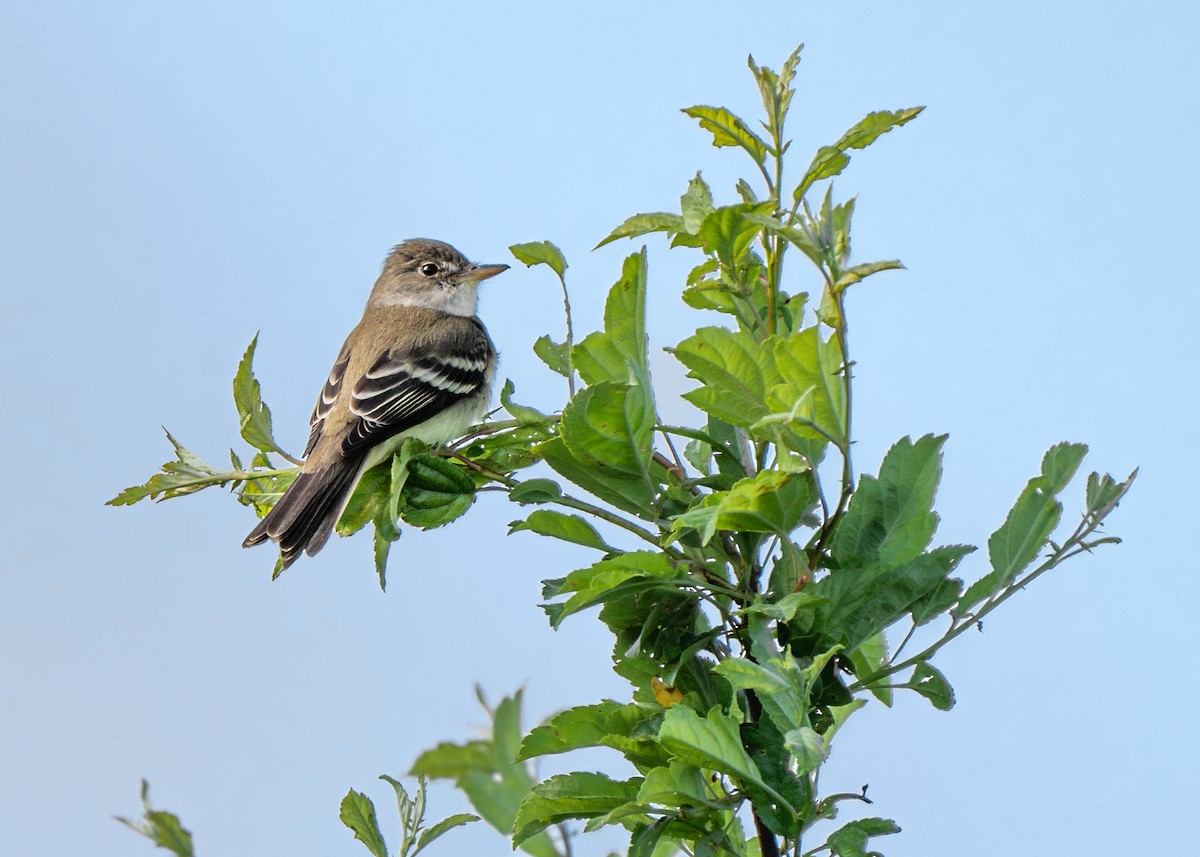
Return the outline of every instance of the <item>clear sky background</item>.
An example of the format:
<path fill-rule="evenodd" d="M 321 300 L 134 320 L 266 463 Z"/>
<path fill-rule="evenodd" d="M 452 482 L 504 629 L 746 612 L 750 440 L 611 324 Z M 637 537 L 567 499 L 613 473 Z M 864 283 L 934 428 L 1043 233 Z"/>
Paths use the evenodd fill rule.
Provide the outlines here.
<path fill-rule="evenodd" d="M 579 327 L 590 330 L 631 242 L 588 251 L 629 213 L 671 209 L 698 168 L 726 203 L 749 161 L 716 148 L 677 108 L 707 102 L 758 115 L 746 54 L 776 68 L 798 41 L 806 44 L 793 111 L 794 169 L 870 110 L 928 104 L 920 118 L 856 155 L 834 192 L 858 196 L 856 258 L 902 258 L 909 270 L 875 277 L 851 296 L 859 467 L 870 473 L 897 437 L 948 431 L 940 540 L 983 544 L 1053 442 L 1080 439 L 1093 448 L 1084 468 L 1142 475 L 1108 529 L 1126 542 L 1055 571 L 937 659 L 959 697 L 950 714 L 903 696 L 892 711 L 873 702 L 839 738 L 822 786 L 831 791 L 870 786 L 873 813 L 897 819 L 905 832 L 878 844 L 889 856 L 1192 853 L 1198 846 L 1196 618 L 1197 322 L 1199 7 L 1193 2 L 822 3 L 181 3 L 157 2 L 7 4 L 0 14 L 0 352 L 7 367 L 0 621 L 0 855 L 149 855 L 153 848 L 110 819 L 139 813 L 139 778 L 194 831 L 200 855 L 365 855 L 336 817 L 347 788 L 368 790 L 391 825 L 390 792 L 375 776 L 403 773 L 423 748 L 469 737 L 482 721 L 472 684 L 495 699 L 525 685 L 529 724 L 561 708 L 628 693 L 608 668 L 608 636 L 589 614 L 552 633 L 538 607 L 540 582 L 590 558 L 527 533 L 504 536 L 518 509 L 490 495 L 453 528 L 405 535 L 393 552 L 389 592 L 378 591 L 367 538 L 339 541 L 271 583 L 272 552 L 239 548 L 253 516 L 218 490 L 157 506 L 111 509 L 101 504 L 169 457 L 159 424 L 214 462 L 240 441 L 228 383 L 246 343 L 261 329 L 258 370 L 282 443 L 302 448 L 312 401 L 390 246 L 409 236 L 444 238 L 478 261 L 511 263 L 508 244 L 550 238 L 567 253 Z M 540 333 L 562 334 L 559 294 L 547 270 L 517 267 L 484 287 L 482 311 L 523 402 L 555 408 L 563 390 L 529 351 Z M 674 343 L 692 322 L 677 294 L 692 257 L 651 239 L 651 328 L 655 346 Z M 481 825 L 442 840 L 429 854 L 507 854 L 502 840 Z M 688 384 L 665 354 L 654 363 L 660 382 L 678 392 Z M 436 790 L 433 814 L 462 809 L 452 790 Z M 576 854 L 597 855 L 620 840 L 584 841 Z M 580 763 L 626 771 L 607 754 Z M 1068 491 L 1072 518 L 1083 491 Z"/>

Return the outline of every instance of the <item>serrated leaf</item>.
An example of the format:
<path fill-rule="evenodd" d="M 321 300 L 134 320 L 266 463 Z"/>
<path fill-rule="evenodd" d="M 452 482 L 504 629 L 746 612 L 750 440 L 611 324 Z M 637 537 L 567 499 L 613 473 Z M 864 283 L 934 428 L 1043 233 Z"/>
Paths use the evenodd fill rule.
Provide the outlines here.
<path fill-rule="evenodd" d="M 606 381 L 626 383 L 632 380 L 631 365 L 645 369 L 648 365 L 645 319 L 646 277 L 646 253 L 644 247 L 641 252 L 633 254 L 624 260 L 621 279 L 613 286 L 606 301 L 603 330 L 590 334 L 575 346 L 572 352 L 572 362 L 586 384 L 590 385 Z"/>
<path fill-rule="evenodd" d="M 685 573 L 676 568 L 664 554 L 647 551 L 637 551 L 610 557 L 588 567 L 569 573 L 555 594 L 570 594 L 570 598 L 560 607 L 551 624 L 556 627 L 567 616 L 585 609 L 644 590 L 661 589 L 672 590 L 676 587 L 675 581 Z"/>
<path fill-rule="evenodd" d="M 898 260 L 883 260 L 875 262 L 859 264 L 846 269 L 842 272 L 834 286 L 835 290 L 841 291 L 873 274 L 883 271 L 890 270 L 904 269 L 904 265 Z"/>
<path fill-rule="evenodd" d="M 833 857 L 867 857 L 866 847 L 868 840 L 872 837 L 897 833 L 901 831 L 894 821 L 878 818 L 867 818 L 850 822 L 829 836 L 827 843 Z"/>
<path fill-rule="evenodd" d="M 622 805 L 635 800 L 642 781 L 640 776 L 624 781 L 615 781 L 600 773 L 577 772 L 552 777 L 536 785 L 522 801 L 518 809 L 513 827 L 513 843 L 516 847 L 533 835 L 542 831 L 547 827 L 571 819 L 591 818 L 605 814 Z"/>
<path fill-rule="evenodd" d="M 684 398 L 710 414 L 733 425 L 748 427 L 770 413 L 766 400 L 767 390 L 783 382 L 773 360 L 774 341 L 759 342 L 748 333 L 719 327 L 703 327 L 669 351 L 688 368 L 688 376 L 700 382 L 702 387 L 684 394 Z"/>
<path fill-rule="evenodd" d="M 246 350 L 238 366 L 233 383 L 233 392 L 235 404 L 239 414 L 240 432 L 243 438 L 253 447 L 264 452 L 282 452 L 273 437 L 272 421 L 270 411 L 262 400 L 260 384 L 254 376 L 252 364 L 257 342 L 257 333 Z"/>
<path fill-rule="evenodd" d="M 340 819 L 354 834 L 355 838 L 362 842 L 374 857 L 388 857 L 386 845 L 378 826 L 375 808 L 372 801 L 366 795 L 351 789 L 341 803 L 339 815 Z"/>
<path fill-rule="evenodd" d="M 681 198 L 681 209 L 684 231 L 690 234 L 697 233 L 703 220 L 714 208 L 711 190 L 702 178 L 701 173 L 697 172 L 694 178 L 689 182 L 689 186 Z"/>
<path fill-rule="evenodd" d="M 676 535 L 686 528 L 696 529 L 700 534 L 702 543 L 706 544 L 717 530 L 769 533 L 785 536 L 798 526 L 818 501 L 811 474 L 791 474 L 776 470 L 763 470 L 754 476 L 738 481 L 731 489 L 707 495 L 697 506 L 677 518 L 671 531 Z"/>
<path fill-rule="evenodd" d="M 756 163 L 761 164 L 765 163 L 768 148 L 766 143 L 760 138 L 738 117 L 725 108 L 700 105 L 683 109 L 683 113 L 698 120 L 701 128 L 712 133 L 714 147 L 740 147 L 749 153 Z"/>
<path fill-rule="evenodd" d="M 774 366 L 782 382 L 769 388 L 765 402 L 773 413 L 755 424 L 757 431 L 764 433 L 777 426 L 787 432 L 779 438 L 788 446 L 803 452 L 799 445 L 791 442 L 792 437 L 845 444 L 846 438 L 846 387 L 841 350 L 836 334 L 824 340 L 815 324 L 791 336 L 777 338 L 773 350 Z"/>
<path fill-rule="evenodd" d="M 678 760 L 707 770 L 725 773 L 750 781 L 758 780 L 759 773 L 742 745 L 738 723 L 716 707 L 703 717 L 686 706 L 676 705 L 667 710 L 658 734 L 660 743 Z"/>
<path fill-rule="evenodd" d="M 479 816 L 468 813 L 461 813 L 452 815 L 433 825 L 421 833 L 418 839 L 416 849 L 411 853 L 417 854 L 438 838 L 450 830 L 481 820 Z"/>
<path fill-rule="evenodd" d="M 955 578 L 948 578 L 940 583 L 937 587 L 913 603 L 910 609 L 914 625 L 919 626 L 925 624 L 950 609 L 959 598 L 963 587 L 963 580 Z"/>
<path fill-rule="evenodd" d="M 516 259 L 529 267 L 539 264 L 545 264 L 555 272 L 560 279 L 564 278 L 568 265 L 560 249 L 550 241 L 541 241 L 515 244 L 510 246 L 509 250 Z"/>
<path fill-rule="evenodd" d="M 1030 480 L 1006 518 L 1004 524 L 989 538 L 988 549 L 992 567 L 997 575 L 995 583 L 998 589 L 1006 586 L 1035 559 L 1045 546 L 1061 518 L 1062 506 L 1055 498 L 1066 486 L 1075 473 L 1087 450 L 1086 445 L 1061 443 L 1048 450 L 1043 460 L 1041 475 Z"/>
<path fill-rule="evenodd" d="M 888 664 L 888 650 L 885 631 L 880 631 L 865 640 L 846 654 L 853 668 L 854 675 L 864 677 L 869 676 Z M 891 707 L 893 700 L 893 691 L 891 686 L 886 684 L 881 685 L 869 684 L 866 689 L 886 706 Z"/>
<path fill-rule="evenodd" d="M 1099 524 L 1116 507 L 1132 485 L 1138 474 L 1136 467 L 1123 482 L 1116 482 L 1112 476 L 1107 474 L 1103 476 L 1093 471 L 1088 477 L 1085 496 L 1088 515 Z"/>
<path fill-rule="evenodd" d="M 193 493 L 208 487 L 222 486 L 238 479 L 238 473 L 217 470 L 181 444 L 168 432 L 163 429 L 175 452 L 176 459 L 163 464 L 158 472 L 142 485 L 128 487 L 105 503 L 113 506 L 130 505 L 145 499 L 165 500 Z"/>
<path fill-rule="evenodd" d="M 557 437 L 537 446 L 537 452 L 553 470 L 573 484 L 621 510 L 648 518 L 653 497 L 644 478 L 603 471 L 575 457 L 561 438 Z"/>
<path fill-rule="evenodd" d="M 766 714 L 774 723 L 781 734 L 802 728 L 807 721 L 805 704 L 808 696 L 808 689 L 801 673 L 789 659 L 772 658 L 761 664 L 744 658 L 731 657 L 721 661 L 713 671 L 725 678 L 735 690 L 750 690 L 756 692 Z"/>
<path fill-rule="evenodd" d="M 626 704 L 606 700 L 600 703 L 572 708 L 554 715 L 542 725 L 535 728 L 524 738 L 517 758 L 522 761 L 540 756 L 559 754 L 587 747 L 609 747 L 617 750 L 637 765 L 652 765 L 665 764 L 666 757 L 653 736 L 653 724 L 662 714 L 649 708 L 630 703 Z"/>
<path fill-rule="evenodd" d="M 618 551 L 603 540 L 593 526 L 578 516 L 566 514 L 553 510 L 541 509 L 533 512 L 524 521 L 515 521 L 509 524 L 509 534 L 524 530 L 603 551 L 607 553 L 613 553 Z"/>
<path fill-rule="evenodd" d="M 657 232 L 663 232 L 670 236 L 683 231 L 684 227 L 682 215 L 662 212 L 636 214 L 628 218 L 597 245 L 596 249 L 621 238 L 631 238 Z"/>
<path fill-rule="evenodd" d="M 828 599 L 828 607 L 817 607 L 818 622 L 830 643 L 839 643 L 850 650 L 899 619 L 915 601 L 933 590 L 950 574 L 965 555 L 975 549 L 967 546 L 946 546 L 933 549 L 897 567 L 881 566 L 874 561 L 866 565 L 843 566 L 807 589 Z"/>
<path fill-rule="evenodd" d="M 652 449 L 652 441 L 655 422 L 653 408 L 644 387 L 606 382 L 595 384 L 579 392 L 564 410 L 561 422 L 561 437 L 575 458 L 603 473 L 636 478 L 648 478 Z"/>
<path fill-rule="evenodd" d="M 798 202 L 815 182 L 841 173 L 849 161 L 846 149 L 862 149 L 893 128 L 902 126 L 922 112 L 925 107 L 917 107 L 891 111 L 872 112 L 853 126 L 833 145 L 820 147 L 794 194 L 794 199 Z"/>
<path fill-rule="evenodd" d="M 778 74 L 768 67 L 758 67 L 752 56 L 748 58 L 748 65 L 758 85 L 767 117 L 766 127 L 775 132 L 777 136 L 781 136 L 784 122 L 794 90 L 791 85 L 795 75 L 795 68 L 799 62 L 803 44 L 801 44 L 789 55 Z"/>
<path fill-rule="evenodd" d="M 873 557 L 886 566 L 901 565 L 919 556 L 932 540 L 938 521 L 933 505 L 941 474 L 942 448 L 947 436 L 925 435 L 914 443 L 908 436 L 896 442 L 885 456 L 877 478 L 864 475 L 832 542 L 832 554 L 840 564 L 846 565 L 863 558 Z"/>
<path fill-rule="evenodd" d="M 352 535 L 373 521 L 388 518 L 391 493 L 391 482 L 392 462 L 386 461 L 365 472 L 357 484 L 351 497 L 336 526 L 337 533 L 342 536 Z"/>
<path fill-rule="evenodd" d="M 724 795 L 714 791 L 712 784 L 697 766 L 671 761 L 669 765 L 652 768 L 647 773 L 637 796 L 637 801 L 642 804 L 655 804 L 668 807 L 701 806 L 719 807 L 718 799 Z"/>
<path fill-rule="evenodd" d="M 744 203 L 716 208 L 704 217 L 697 234 L 706 253 L 716 256 L 723 265 L 730 269 L 744 260 L 744 256 L 755 236 L 759 233 L 761 226 L 756 220 L 757 216 L 770 213 L 772 202 L 749 204 Z"/>
<path fill-rule="evenodd" d="M 422 453 L 413 456 L 408 462 L 408 477 L 402 488 L 404 502 L 400 514 L 405 522 L 423 529 L 430 529 L 447 524 L 464 514 L 475 500 L 475 484 L 462 468 L 446 459 L 432 454 Z"/>

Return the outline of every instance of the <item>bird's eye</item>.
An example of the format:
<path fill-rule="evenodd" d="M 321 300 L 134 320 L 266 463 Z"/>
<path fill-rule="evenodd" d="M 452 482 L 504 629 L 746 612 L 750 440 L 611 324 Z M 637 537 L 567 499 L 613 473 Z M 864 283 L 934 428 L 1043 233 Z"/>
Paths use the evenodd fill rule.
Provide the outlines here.
<path fill-rule="evenodd" d="M 427 277 L 434 277 L 438 272 L 438 266 L 432 263 L 427 263 L 420 266 L 419 270 L 421 274 Z"/>

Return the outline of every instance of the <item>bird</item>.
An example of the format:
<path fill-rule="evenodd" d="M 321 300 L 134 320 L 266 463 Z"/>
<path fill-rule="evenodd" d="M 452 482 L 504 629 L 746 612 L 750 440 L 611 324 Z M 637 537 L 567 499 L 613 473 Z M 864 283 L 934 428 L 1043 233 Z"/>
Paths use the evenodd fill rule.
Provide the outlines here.
<path fill-rule="evenodd" d="M 283 569 L 289 567 L 303 553 L 314 556 L 326 543 L 363 473 L 393 455 L 405 438 L 414 437 L 430 445 L 440 445 L 462 436 L 483 414 L 489 398 L 498 354 L 477 312 L 478 284 L 508 269 L 505 264 L 472 264 L 455 247 L 441 241 L 419 238 L 398 243 L 386 257 L 361 319 L 344 342 L 320 393 L 310 419 L 310 433 L 299 472 L 285 492 L 243 541 L 246 548 L 271 540 L 278 544 Z"/>

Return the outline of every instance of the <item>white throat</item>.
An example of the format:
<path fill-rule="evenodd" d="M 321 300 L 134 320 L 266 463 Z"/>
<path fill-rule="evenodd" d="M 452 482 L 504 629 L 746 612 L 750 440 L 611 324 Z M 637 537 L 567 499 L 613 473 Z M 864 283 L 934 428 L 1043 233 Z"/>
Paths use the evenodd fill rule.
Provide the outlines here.
<path fill-rule="evenodd" d="M 385 292 L 374 297 L 372 303 L 383 306 L 416 306 L 463 317 L 474 317 L 477 312 L 477 283 L 467 282 L 452 288 L 431 288 L 418 293 L 408 292 L 401 293 Z"/>

